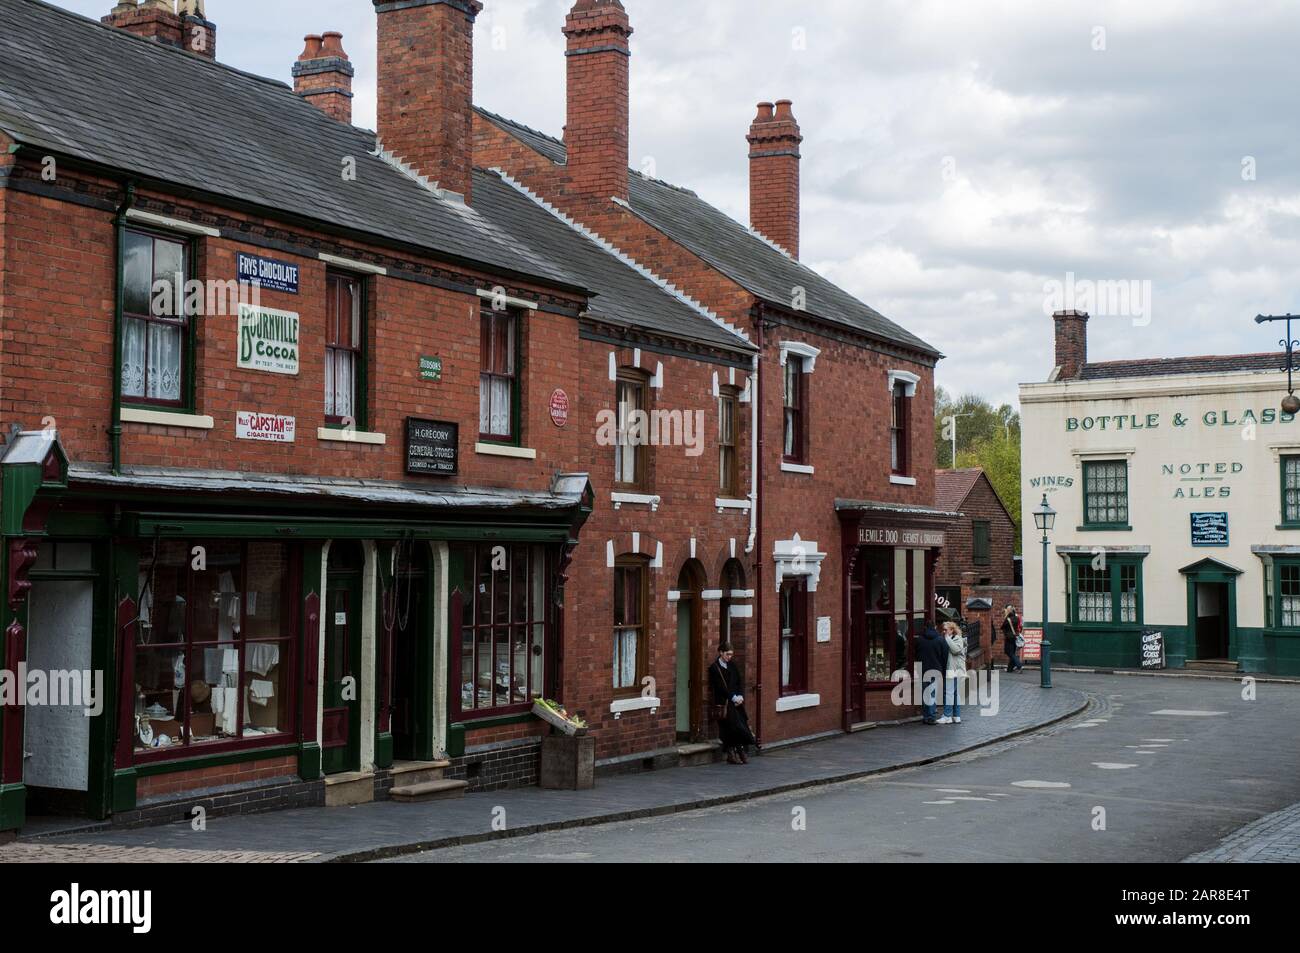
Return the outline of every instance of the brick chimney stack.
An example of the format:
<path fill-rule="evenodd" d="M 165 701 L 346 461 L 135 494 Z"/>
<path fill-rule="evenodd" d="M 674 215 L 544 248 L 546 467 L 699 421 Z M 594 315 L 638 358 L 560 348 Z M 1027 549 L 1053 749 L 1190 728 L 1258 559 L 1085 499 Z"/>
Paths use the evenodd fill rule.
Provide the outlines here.
<path fill-rule="evenodd" d="M 1057 372 L 1054 379 L 1065 380 L 1078 378 L 1087 361 L 1087 324 L 1090 316 L 1085 312 L 1073 310 L 1057 311 L 1053 316 L 1055 324 L 1055 360 Z"/>
<path fill-rule="evenodd" d="M 787 251 L 794 258 L 799 258 L 800 226 L 800 147 L 803 137 L 792 111 L 792 100 L 780 100 L 775 104 L 765 102 L 758 105 L 758 112 L 747 137 L 750 144 L 750 215 L 752 228 Z"/>
<path fill-rule="evenodd" d="M 342 34 L 338 32 L 327 32 L 322 35 L 308 35 L 305 39 L 305 48 L 292 69 L 295 92 L 308 102 L 338 121 L 352 124 L 352 82 L 355 71 L 341 44 Z"/>
<path fill-rule="evenodd" d="M 620 0 L 577 0 L 567 17 L 563 31 L 567 39 L 567 114 L 565 136 L 568 158 L 569 188 L 575 195 L 605 201 L 612 197 L 628 200 L 629 192 L 630 49 L 628 40 L 632 34 L 629 17 Z"/>
<path fill-rule="evenodd" d="M 378 134 L 382 148 L 446 190 L 471 199 L 473 132 L 473 24 L 483 5 L 477 0 L 373 0 L 378 22 Z"/>
<path fill-rule="evenodd" d="M 216 26 L 204 17 L 202 0 L 180 0 L 179 11 L 175 0 L 121 0 L 101 22 L 166 45 L 185 50 L 215 60 L 216 38 Z"/>

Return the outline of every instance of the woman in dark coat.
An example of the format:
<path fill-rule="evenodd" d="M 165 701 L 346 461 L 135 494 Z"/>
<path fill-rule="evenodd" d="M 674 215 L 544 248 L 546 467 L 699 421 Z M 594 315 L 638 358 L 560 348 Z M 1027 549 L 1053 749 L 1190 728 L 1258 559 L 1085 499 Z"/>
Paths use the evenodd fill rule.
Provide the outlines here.
<path fill-rule="evenodd" d="M 734 651 L 730 644 L 723 644 L 719 649 L 717 658 L 710 667 L 708 672 L 714 716 L 718 723 L 719 735 L 729 764 L 748 764 L 745 748 L 756 743 L 749 726 L 744 704 L 743 686 L 741 674 L 737 666 L 733 663 Z"/>
<path fill-rule="evenodd" d="M 1008 659 L 1008 673 L 1019 672 L 1023 670 L 1023 665 L 1019 656 L 1020 648 L 1018 643 L 1021 635 L 1020 621 L 1015 606 L 1008 606 L 1005 611 L 1004 618 L 1001 627 L 1004 643 L 1004 650 Z"/>

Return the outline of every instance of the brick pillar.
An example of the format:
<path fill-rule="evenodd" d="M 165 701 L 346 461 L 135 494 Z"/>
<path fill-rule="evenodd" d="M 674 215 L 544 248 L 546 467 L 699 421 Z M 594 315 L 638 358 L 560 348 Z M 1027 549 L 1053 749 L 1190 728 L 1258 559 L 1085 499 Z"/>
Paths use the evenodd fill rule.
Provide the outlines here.
<path fill-rule="evenodd" d="M 204 17 L 203 0 L 178 0 L 177 11 L 182 18 L 182 40 L 184 48 L 194 53 L 215 60 L 216 46 L 216 25 Z"/>
<path fill-rule="evenodd" d="M 322 35 L 308 35 L 305 39 L 305 49 L 293 67 L 294 87 L 297 94 L 336 120 L 350 124 L 352 119 L 352 81 L 355 71 L 341 44 L 342 33 L 328 32 Z"/>
<path fill-rule="evenodd" d="M 747 137 L 750 144 L 750 218 L 752 228 L 787 251 L 792 257 L 799 258 L 800 230 L 800 146 L 802 139 L 800 128 L 793 114 L 791 100 L 781 100 L 774 104 L 760 102 L 757 115 Z"/>
<path fill-rule="evenodd" d="M 626 12 L 620 0 L 578 0 L 568 15 L 563 31 L 567 39 L 567 111 L 565 138 L 568 156 L 569 189 L 576 195 L 603 201 L 615 197 L 627 200 L 629 193 L 628 161 L 629 157 L 630 37 L 633 32 Z"/>
<path fill-rule="evenodd" d="M 477 0 L 373 0 L 378 22 L 378 133 L 383 148 L 446 190 L 458 193 L 470 201 L 472 168 L 473 24 L 483 5 Z"/>
<path fill-rule="evenodd" d="M 1058 379 L 1076 379 L 1087 362 L 1087 324 L 1090 316 L 1085 312 L 1070 310 L 1056 312 L 1054 316 L 1055 328 L 1055 362 L 1059 372 Z"/>

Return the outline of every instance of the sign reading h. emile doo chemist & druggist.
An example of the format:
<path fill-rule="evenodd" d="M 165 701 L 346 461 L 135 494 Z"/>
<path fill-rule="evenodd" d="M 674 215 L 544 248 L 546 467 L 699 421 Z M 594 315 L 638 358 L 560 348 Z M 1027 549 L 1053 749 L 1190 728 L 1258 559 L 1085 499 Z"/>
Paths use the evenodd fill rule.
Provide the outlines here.
<path fill-rule="evenodd" d="M 237 363 L 238 367 L 286 375 L 297 375 L 299 371 L 299 340 L 300 322 L 298 313 L 240 303 L 238 317 L 238 342 Z"/>

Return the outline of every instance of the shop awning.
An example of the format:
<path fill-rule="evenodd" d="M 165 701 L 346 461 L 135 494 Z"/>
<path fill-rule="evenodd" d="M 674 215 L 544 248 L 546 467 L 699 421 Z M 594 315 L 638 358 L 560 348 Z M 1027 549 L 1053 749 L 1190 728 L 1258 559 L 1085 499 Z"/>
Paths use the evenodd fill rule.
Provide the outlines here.
<path fill-rule="evenodd" d="M 429 536 L 450 538 L 510 535 L 511 528 L 537 526 L 559 532 L 577 528 L 591 511 L 593 494 L 587 474 L 558 474 L 545 491 L 408 484 L 387 481 L 158 468 L 132 468 L 115 475 L 105 468 L 77 465 L 69 468 L 69 494 L 111 497 L 125 504 L 128 530 L 144 536 L 183 536 L 206 530 L 224 535 L 304 538 Z"/>

